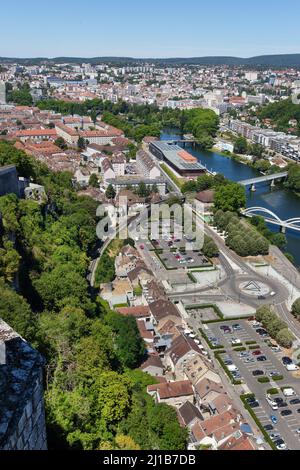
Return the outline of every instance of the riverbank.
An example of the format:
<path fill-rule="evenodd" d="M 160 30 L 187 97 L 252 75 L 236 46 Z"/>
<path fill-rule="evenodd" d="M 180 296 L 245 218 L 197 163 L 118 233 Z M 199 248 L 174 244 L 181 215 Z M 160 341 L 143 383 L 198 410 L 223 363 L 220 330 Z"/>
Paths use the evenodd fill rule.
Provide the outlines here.
<path fill-rule="evenodd" d="M 240 163 L 251 167 L 254 168 L 251 161 L 245 159 L 241 156 L 233 153 L 227 153 L 219 151 L 216 147 L 212 147 L 211 149 L 207 149 L 208 152 L 215 153 L 215 152 L 222 156 L 227 157 L 225 158 L 231 159 Z"/>

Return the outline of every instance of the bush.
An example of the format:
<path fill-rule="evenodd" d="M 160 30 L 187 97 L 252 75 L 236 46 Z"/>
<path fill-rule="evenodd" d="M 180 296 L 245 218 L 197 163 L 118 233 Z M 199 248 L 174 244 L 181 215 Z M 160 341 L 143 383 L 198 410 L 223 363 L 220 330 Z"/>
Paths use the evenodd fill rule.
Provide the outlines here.
<path fill-rule="evenodd" d="M 279 393 L 279 389 L 275 388 L 270 388 L 272 389 L 268 389 L 266 393 L 270 395 L 275 395 Z"/>
<path fill-rule="evenodd" d="M 284 379 L 284 376 L 280 375 L 276 375 L 278 376 L 274 376 L 271 378 L 275 381 L 280 381 Z"/>
<path fill-rule="evenodd" d="M 294 316 L 299 317 L 300 315 L 300 298 L 298 298 L 294 303 L 292 307 L 292 312 Z"/>
<path fill-rule="evenodd" d="M 260 377 L 259 379 L 258 377 L 258 382 L 261 383 L 269 383 L 270 381 L 271 380 L 267 377 Z"/>

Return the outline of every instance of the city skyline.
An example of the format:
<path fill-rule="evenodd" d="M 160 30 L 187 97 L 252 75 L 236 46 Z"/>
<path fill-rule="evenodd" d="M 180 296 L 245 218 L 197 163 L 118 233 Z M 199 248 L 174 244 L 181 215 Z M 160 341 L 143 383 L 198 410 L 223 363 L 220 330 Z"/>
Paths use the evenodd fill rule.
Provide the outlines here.
<path fill-rule="evenodd" d="M 84 12 L 82 5 L 78 0 L 61 2 L 54 0 L 46 16 L 40 9 L 37 0 L 29 0 L 25 5 L 18 0 L 13 8 L 8 4 L 2 12 L 2 27 L 0 33 L 0 41 L 6 46 L 0 49 L 0 56 L 5 57 L 86 57 L 109 56 L 143 58 L 192 57 L 213 56 L 234 56 L 246 58 L 259 55 L 297 53 L 300 34 L 297 30 L 297 18 L 299 18 L 300 6 L 289 0 L 285 4 L 284 10 L 278 16 L 277 9 L 278 1 L 260 3 L 254 0 L 251 5 L 251 10 L 245 14 L 236 0 L 232 0 L 229 5 L 220 1 L 214 2 L 214 6 L 200 4 L 194 0 L 188 0 L 183 7 L 179 0 L 162 2 L 154 0 L 150 6 L 141 4 L 135 0 L 127 2 L 115 1 L 113 6 L 100 4 L 94 0 L 88 0 L 84 5 Z M 293 38 L 288 32 L 293 30 Z"/>

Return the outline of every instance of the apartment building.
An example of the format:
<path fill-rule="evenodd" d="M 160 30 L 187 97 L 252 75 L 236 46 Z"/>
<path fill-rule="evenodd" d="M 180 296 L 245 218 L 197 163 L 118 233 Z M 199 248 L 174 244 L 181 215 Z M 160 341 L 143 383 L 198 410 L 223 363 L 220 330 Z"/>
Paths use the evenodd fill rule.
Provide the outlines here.
<path fill-rule="evenodd" d="M 145 152 L 145 151 L 142 150 L 137 153 L 136 159 L 138 174 L 144 175 L 148 178 L 153 179 L 161 177 L 161 172 L 157 165 L 154 162 L 150 155 Z"/>

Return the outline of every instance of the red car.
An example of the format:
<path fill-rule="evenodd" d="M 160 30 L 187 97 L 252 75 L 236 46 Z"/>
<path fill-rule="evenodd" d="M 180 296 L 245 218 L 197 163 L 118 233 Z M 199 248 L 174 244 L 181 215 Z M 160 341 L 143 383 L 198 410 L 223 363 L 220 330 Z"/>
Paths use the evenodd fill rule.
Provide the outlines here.
<path fill-rule="evenodd" d="M 181 259 L 181 256 L 180 255 L 176 255 L 175 257 L 177 260 Z"/>
<path fill-rule="evenodd" d="M 252 355 L 257 356 L 263 355 L 261 354 L 263 353 L 259 350 L 255 350 L 257 351 L 253 351 L 252 354 Z"/>
<path fill-rule="evenodd" d="M 141 245 L 139 246 L 141 250 L 144 250 L 145 246 L 144 248 L 144 245 Z"/>

